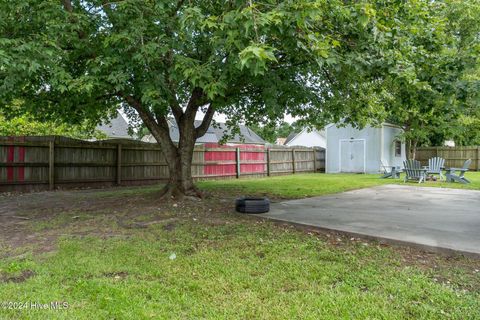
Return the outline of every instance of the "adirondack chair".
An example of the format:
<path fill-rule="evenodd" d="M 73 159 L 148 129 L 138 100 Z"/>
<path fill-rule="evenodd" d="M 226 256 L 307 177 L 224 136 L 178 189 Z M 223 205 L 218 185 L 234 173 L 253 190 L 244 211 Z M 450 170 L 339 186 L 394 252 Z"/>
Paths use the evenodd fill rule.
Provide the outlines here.
<path fill-rule="evenodd" d="M 404 182 L 406 182 L 409 180 L 415 180 L 419 182 L 417 183 L 425 182 L 427 169 L 426 168 L 422 168 L 421 163 L 417 160 L 405 160 L 404 163 L 404 170 L 406 174 L 405 179 L 404 177 Z"/>
<path fill-rule="evenodd" d="M 430 175 L 438 174 L 440 178 L 440 180 L 445 180 L 445 178 L 443 174 L 442 173 L 442 169 L 444 169 L 445 159 L 444 159 L 440 157 L 435 157 L 430 159 L 429 159 L 428 163 L 427 176 Z"/>
<path fill-rule="evenodd" d="M 464 177 L 465 172 L 468 171 L 472 161 L 473 160 L 469 159 L 464 162 L 464 164 L 462 168 L 448 168 L 446 174 L 446 181 L 449 182 L 458 182 L 464 184 L 471 183 L 468 179 Z M 460 174 L 455 173 L 459 170 Z"/>
<path fill-rule="evenodd" d="M 391 178 L 395 179 L 400 178 L 400 174 L 402 171 L 403 170 L 399 167 L 395 166 L 391 166 L 387 165 L 382 161 L 381 162 L 381 169 L 383 172 L 383 176 L 379 177 L 384 179 L 387 178 Z"/>

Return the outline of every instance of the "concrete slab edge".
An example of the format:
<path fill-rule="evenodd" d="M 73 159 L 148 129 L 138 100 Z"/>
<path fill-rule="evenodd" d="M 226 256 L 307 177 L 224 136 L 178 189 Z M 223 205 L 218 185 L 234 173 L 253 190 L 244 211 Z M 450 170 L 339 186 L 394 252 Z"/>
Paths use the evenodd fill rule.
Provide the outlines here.
<path fill-rule="evenodd" d="M 291 225 L 299 229 L 306 230 L 304 229 L 317 230 L 323 232 L 335 232 L 350 237 L 354 237 L 372 241 L 376 241 L 396 246 L 410 247 L 431 253 L 435 253 L 447 256 L 462 256 L 476 259 L 480 259 L 480 253 L 460 250 L 456 250 L 451 248 L 426 245 L 412 242 L 377 236 L 375 236 L 338 229 L 317 226 L 278 219 L 258 215 L 250 214 L 248 216 L 263 220 L 274 222 L 276 224 Z"/>

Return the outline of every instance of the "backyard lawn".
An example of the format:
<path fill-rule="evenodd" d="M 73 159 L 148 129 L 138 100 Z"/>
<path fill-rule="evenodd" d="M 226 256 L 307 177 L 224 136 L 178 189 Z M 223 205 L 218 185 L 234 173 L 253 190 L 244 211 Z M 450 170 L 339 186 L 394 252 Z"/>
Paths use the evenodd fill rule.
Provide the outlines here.
<path fill-rule="evenodd" d="M 160 203 L 156 198 L 161 186 L 51 192 L 0 196 L 0 249 L 0 319 L 186 319 L 197 318 L 220 319 L 240 318 L 263 319 L 379 319 L 440 319 L 480 319 L 480 261 L 461 257 L 445 257 L 404 247 L 393 247 L 370 241 L 269 222 L 233 213 L 232 202 L 240 194 L 268 195 L 273 199 L 307 197 L 390 183 L 404 183 L 397 180 L 380 180 L 377 175 L 343 175 L 304 174 L 253 180 L 206 181 L 199 184 L 209 194 L 204 200 Z M 480 173 L 466 173 L 473 183 L 467 186 L 429 182 L 421 186 L 455 187 L 480 189 Z M 43 304 L 55 301 L 68 302 L 68 307 L 61 310 L 32 308 L 32 303 Z M 28 304 L 8 304 L 9 300 Z"/>
<path fill-rule="evenodd" d="M 401 175 L 401 179 L 379 179 L 380 175 L 372 174 L 310 174 L 292 175 L 260 179 L 255 179 L 208 181 L 201 182 L 201 186 L 208 189 L 219 190 L 228 190 L 232 192 L 238 192 L 271 195 L 282 198 L 298 198 L 316 196 L 375 186 L 385 184 L 402 184 L 431 187 L 458 188 L 480 190 L 480 172 L 467 172 L 466 177 L 472 182 L 468 184 L 451 183 L 436 181 L 430 181 L 420 184 L 413 182 L 403 183 L 404 174 Z"/>

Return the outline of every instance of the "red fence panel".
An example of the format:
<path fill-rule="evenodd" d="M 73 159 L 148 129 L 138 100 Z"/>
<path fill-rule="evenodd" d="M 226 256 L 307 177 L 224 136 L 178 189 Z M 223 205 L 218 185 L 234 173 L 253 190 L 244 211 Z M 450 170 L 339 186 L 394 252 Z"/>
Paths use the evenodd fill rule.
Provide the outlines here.
<path fill-rule="evenodd" d="M 16 147 L 14 146 L 7 146 L 7 156 L 6 163 L 24 163 L 25 159 L 25 147 L 21 146 Z M 7 182 L 23 182 L 25 174 L 25 168 L 22 166 L 14 167 L 16 166 L 7 166 Z M 8 141 L 15 142 L 13 141 L 21 142 L 25 142 L 25 137 L 8 137 Z"/>
<path fill-rule="evenodd" d="M 222 162 L 227 162 L 224 164 L 206 164 L 204 167 L 204 175 L 229 176 L 236 175 L 236 163 L 235 165 L 236 157 L 236 153 L 234 150 L 230 151 L 210 151 L 207 149 L 204 153 L 204 159 L 206 163 L 215 161 Z M 205 145 L 206 148 L 220 148 L 218 149 L 227 148 L 232 148 L 232 147 L 210 143 Z"/>
<path fill-rule="evenodd" d="M 264 163 L 265 161 L 265 157 L 264 146 L 241 145 L 237 147 L 241 148 L 240 149 L 240 161 L 241 173 L 265 173 L 265 167 Z M 243 162 L 252 162 L 254 161 L 258 161 L 258 164 L 242 163 Z M 259 150 L 250 151 L 248 151 L 253 149 L 257 149 Z M 248 149 L 244 151 L 241 150 Z"/>
<path fill-rule="evenodd" d="M 235 148 L 240 148 L 240 169 L 241 173 L 265 173 L 265 157 L 264 146 L 248 145 L 234 145 L 236 146 L 219 145 L 214 143 L 204 144 L 207 149 L 204 154 L 204 159 L 207 164 L 204 167 L 204 175 L 228 176 L 232 176 L 236 175 L 236 153 Z M 222 149 L 232 149 L 223 151 L 208 150 L 209 148 Z M 253 161 L 258 161 L 258 164 L 242 163 L 243 162 L 251 162 Z M 215 163 L 208 164 L 208 162 L 219 162 Z M 221 162 L 225 162 L 222 165 Z"/>

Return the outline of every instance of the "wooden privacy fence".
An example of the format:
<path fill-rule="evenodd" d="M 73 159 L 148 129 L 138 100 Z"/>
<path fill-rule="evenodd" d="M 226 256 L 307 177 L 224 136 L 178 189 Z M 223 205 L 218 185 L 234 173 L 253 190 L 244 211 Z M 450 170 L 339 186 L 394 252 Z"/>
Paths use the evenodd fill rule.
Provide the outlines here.
<path fill-rule="evenodd" d="M 472 163 L 469 170 L 473 170 L 480 171 L 480 146 L 467 146 L 465 147 L 425 147 L 417 148 L 416 155 L 416 159 L 420 161 L 424 165 L 428 165 L 428 159 L 435 157 L 441 157 L 445 159 L 445 167 L 462 167 L 464 163 L 467 159 L 471 159 Z"/>
<path fill-rule="evenodd" d="M 133 185 L 157 183 L 168 179 L 168 167 L 158 145 L 131 140 L 111 140 L 91 142 L 55 136 L 45 137 L 0 137 L 0 191 L 9 191 L 20 190 L 25 191 L 50 189 L 68 187 L 87 187 L 121 185 Z M 263 146 L 240 145 L 235 147 L 213 145 L 196 146 L 193 157 L 192 174 L 195 179 L 258 177 L 305 172 L 324 171 L 325 151 L 309 148 L 267 148 Z"/>

